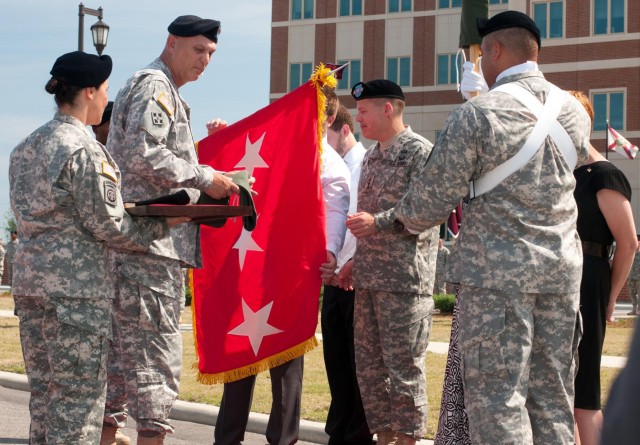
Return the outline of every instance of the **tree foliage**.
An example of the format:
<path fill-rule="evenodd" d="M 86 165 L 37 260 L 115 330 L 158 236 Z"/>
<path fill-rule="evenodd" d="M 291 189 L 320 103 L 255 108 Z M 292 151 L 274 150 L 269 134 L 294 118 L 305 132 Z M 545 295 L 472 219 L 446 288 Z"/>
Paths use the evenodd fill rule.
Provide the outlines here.
<path fill-rule="evenodd" d="M 17 223 L 13 214 L 10 210 L 9 210 L 5 212 L 4 217 L 4 221 L 3 230 L 6 231 L 6 239 L 10 238 L 9 234 L 13 231 L 17 231 Z"/>

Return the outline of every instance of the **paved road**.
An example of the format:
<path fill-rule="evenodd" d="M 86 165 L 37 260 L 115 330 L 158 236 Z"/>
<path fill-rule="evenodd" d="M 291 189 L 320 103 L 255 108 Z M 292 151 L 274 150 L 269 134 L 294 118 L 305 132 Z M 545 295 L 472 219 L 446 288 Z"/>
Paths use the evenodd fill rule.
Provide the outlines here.
<path fill-rule="evenodd" d="M 17 445 L 28 444 L 29 415 L 28 408 L 29 393 L 25 391 L 10 389 L 0 386 L 0 435 L 0 445 Z M 190 445 L 213 444 L 213 426 L 189 422 L 172 420 L 172 424 L 176 427 L 176 434 L 166 436 L 164 445 Z M 243 444 L 250 445 L 262 445 L 267 444 L 266 438 L 261 434 L 246 433 Z M 135 438 L 134 423 L 130 420 L 128 426 L 123 432 L 131 438 Z M 308 442 L 297 442 L 303 445 L 313 445 Z"/>

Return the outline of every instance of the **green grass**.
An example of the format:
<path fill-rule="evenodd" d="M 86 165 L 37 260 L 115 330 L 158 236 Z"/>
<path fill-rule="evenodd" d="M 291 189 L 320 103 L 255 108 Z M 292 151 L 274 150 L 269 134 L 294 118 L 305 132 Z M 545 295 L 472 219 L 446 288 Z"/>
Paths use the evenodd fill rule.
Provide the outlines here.
<path fill-rule="evenodd" d="M 305 355 L 305 367 L 301 413 L 304 419 L 321 422 L 325 422 L 330 400 L 322 352 L 322 345 Z M 196 381 L 197 372 L 193 367 L 195 360 L 195 352 L 192 333 L 183 333 L 183 368 L 180 395 L 181 400 L 218 405 L 222 396 L 222 384 L 204 385 Z M 426 361 L 427 371 L 427 393 L 429 401 L 428 425 L 426 438 L 433 439 L 436 431 L 446 359 L 446 355 L 428 353 Z M 18 322 L 16 318 L 0 318 L 0 370 L 25 374 L 25 370 L 19 339 Z M 635 319 L 623 319 L 612 324 L 608 324 L 604 350 L 606 355 L 615 355 L 622 356 L 626 354 L 635 323 Z M 253 412 L 269 413 L 271 404 L 269 373 L 263 372 L 258 376 L 254 393 Z M 430 340 L 436 342 L 448 342 L 450 337 L 451 315 L 435 315 Z M 601 370 L 602 382 L 602 397 L 606 400 L 610 386 L 620 370 L 607 368 Z M 13 299 L 8 295 L 0 295 L 0 310 L 13 310 Z M 182 316 L 181 323 L 192 323 L 191 307 L 187 307 Z"/>
<path fill-rule="evenodd" d="M 603 355 L 614 356 L 627 356 L 632 336 L 631 334 L 636 322 L 636 317 L 632 318 L 619 319 L 613 323 L 607 323 L 606 333 L 603 348 Z"/>

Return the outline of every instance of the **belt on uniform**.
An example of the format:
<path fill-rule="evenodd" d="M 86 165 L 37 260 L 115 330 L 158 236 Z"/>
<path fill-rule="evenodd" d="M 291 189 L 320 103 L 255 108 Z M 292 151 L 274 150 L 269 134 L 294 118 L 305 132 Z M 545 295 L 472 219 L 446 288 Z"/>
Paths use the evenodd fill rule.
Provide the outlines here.
<path fill-rule="evenodd" d="M 597 243 L 585 241 L 581 241 L 583 253 L 583 255 L 596 256 L 596 257 L 609 258 L 610 254 L 610 246 L 608 245 Z"/>

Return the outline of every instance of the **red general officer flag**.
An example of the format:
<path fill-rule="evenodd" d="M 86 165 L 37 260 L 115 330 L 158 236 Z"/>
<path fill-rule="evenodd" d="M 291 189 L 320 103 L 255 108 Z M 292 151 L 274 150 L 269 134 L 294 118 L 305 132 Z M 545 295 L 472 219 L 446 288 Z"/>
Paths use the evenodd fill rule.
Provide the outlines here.
<path fill-rule="evenodd" d="M 200 161 L 222 171 L 247 169 L 256 180 L 253 189 L 259 193 L 254 198 L 257 214 L 257 225 L 252 232 L 244 231 L 241 219 L 229 219 L 221 229 L 202 226 L 201 239 L 204 267 L 193 271 L 194 332 L 196 339 L 199 379 L 203 383 L 229 382 L 260 372 L 300 356 L 317 345 L 315 338 L 321 281 L 319 268 L 326 260 L 324 209 L 319 173 L 318 103 L 323 104 L 315 85 L 310 81 L 247 118 L 202 140 L 198 145 Z"/>

